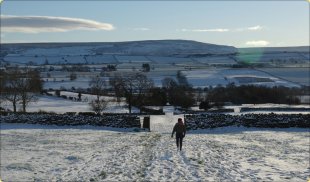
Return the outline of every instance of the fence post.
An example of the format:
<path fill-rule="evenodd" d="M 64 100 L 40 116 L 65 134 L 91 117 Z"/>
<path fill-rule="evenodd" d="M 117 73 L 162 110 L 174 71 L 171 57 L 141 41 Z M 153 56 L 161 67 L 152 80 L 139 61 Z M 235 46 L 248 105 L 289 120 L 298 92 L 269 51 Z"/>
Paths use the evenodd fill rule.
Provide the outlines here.
<path fill-rule="evenodd" d="M 148 116 L 146 117 L 144 117 L 143 122 L 143 128 L 147 128 L 150 132 L 150 117 Z"/>

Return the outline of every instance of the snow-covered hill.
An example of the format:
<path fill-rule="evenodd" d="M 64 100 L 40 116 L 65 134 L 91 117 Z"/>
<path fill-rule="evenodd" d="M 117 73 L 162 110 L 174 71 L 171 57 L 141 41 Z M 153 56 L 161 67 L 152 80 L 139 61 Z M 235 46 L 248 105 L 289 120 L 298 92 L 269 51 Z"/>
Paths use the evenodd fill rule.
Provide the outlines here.
<path fill-rule="evenodd" d="M 184 40 L 149 40 L 145 41 L 117 42 L 93 43 L 52 43 L 14 44 L 3 44 L 3 49 L 10 55 L 16 55 L 31 56 L 35 55 L 39 56 L 64 55 L 83 55 L 106 54 L 129 55 L 141 55 L 146 56 L 150 55 L 165 56 L 173 56 L 177 55 L 186 56 L 190 55 L 221 54 L 234 54 L 238 51 L 235 47 L 211 44 L 209 44 L 200 42 Z"/>
<path fill-rule="evenodd" d="M 211 44 L 188 40 L 145 40 L 145 41 L 86 43 L 38 43 L 16 44 L 1 44 L 1 50 L 0 59 L 7 63 L 28 64 L 41 65 L 46 63 L 49 64 L 117 64 L 125 62 L 148 62 L 152 61 L 158 63 L 165 63 L 169 62 L 177 63 L 182 62 L 187 58 L 186 62 L 195 61 L 196 63 L 211 65 L 223 64 L 229 66 L 238 62 L 259 63 L 276 66 L 303 67 L 309 63 L 309 46 L 295 47 L 257 48 L 236 48 L 231 46 Z"/>

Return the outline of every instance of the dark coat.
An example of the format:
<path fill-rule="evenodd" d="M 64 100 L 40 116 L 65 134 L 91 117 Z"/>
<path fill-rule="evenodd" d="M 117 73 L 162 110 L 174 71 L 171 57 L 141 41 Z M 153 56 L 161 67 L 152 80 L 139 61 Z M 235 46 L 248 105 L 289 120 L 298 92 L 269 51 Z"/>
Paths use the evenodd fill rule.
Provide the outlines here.
<path fill-rule="evenodd" d="M 176 131 L 176 135 L 179 136 L 180 136 L 180 135 L 184 137 L 186 133 L 186 128 L 184 124 L 176 123 L 174 127 L 172 133 L 172 137 L 173 135 Z"/>

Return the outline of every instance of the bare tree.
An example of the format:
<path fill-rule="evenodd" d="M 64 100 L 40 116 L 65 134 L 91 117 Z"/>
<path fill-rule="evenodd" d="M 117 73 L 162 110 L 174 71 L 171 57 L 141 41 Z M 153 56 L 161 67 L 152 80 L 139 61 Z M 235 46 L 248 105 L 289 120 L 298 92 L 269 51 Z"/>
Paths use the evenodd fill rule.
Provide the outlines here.
<path fill-rule="evenodd" d="M 174 79 L 169 77 L 165 77 L 162 81 L 162 87 L 166 89 L 167 90 L 169 90 L 170 89 L 178 86 L 178 84 Z"/>
<path fill-rule="evenodd" d="M 143 74 L 138 74 L 140 73 L 133 75 L 133 79 L 135 83 L 136 95 L 135 100 L 135 104 L 139 107 L 143 106 L 146 102 L 146 97 L 150 90 L 154 85 L 153 80 L 147 78 L 147 76 Z"/>
<path fill-rule="evenodd" d="M 4 103 L 5 98 L 4 97 L 6 85 L 8 80 L 6 72 L 4 70 L 0 70 L 0 105 L 1 105 L 3 101 Z"/>
<path fill-rule="evenodd" d="M 77 74 L 75 72 L 71 72 L 69 76 L 70 77 L 70 81 L 76 80 L 77 78 Z"/>
<path fill-rule="evenodd" d="M 184 89 L 188 89 L 188 88 L 192 87 L 188 82 L 188 81 L 185 75 L 179 70 L 177 73 L 176 77 L 178 82 L 179 86 L 184 87 Z"/>
<path fill-rule="evenodd" d="M 18 85 L 19 92 L 21 99 L 22 107 L 22 111 L 25 112 L 26 112 L 26 108 L 29 103 L 31 102 L 35 102 L 38 100 L 37 95 L 39 93 L 42 91 L 43 85 L 42 81 L 40 77 L 40 73 L 34 70 L 28 69 L 21 75 L 23 77 L 19 78 Z"/>
<path fill-rule="evenodd" d="M 115 75 L 113 79 L 112 77 L 110 82 L 112 86 L 114 89 L 115 93 L 118 97 L 122 96 L 126 98 L 126 101 L 128 105 L 129 113 L 133 112 L 132 111 L 132 106 L 135 105 L 139 107 L 143 106 L 145 97 L 153 86 L 154 85 L 152 80 L 148 79 L 145 75 L 140 73 L 136 73 L 136 74 L 126 76 L 126 77 L 119 75 Z"/>
<path fill-rule="evenodd" d="M 181 85 L 174 80 L 174 79 L 167 77 L 162 80 L 162 84 L 167 94 L 169 103 L 174 106 L 180 106 L 184 108 L 188 108 L 194 104 L 194 96 L 191 91 L 190 86 L 187 86 Z"/>
<path fill-rule="evenodd" d="M 37 99 L 36 94 L 40 92 L 42 89 L 42 81 L 41 81 L 39 72 L 33 70 L 27 69 L 23 71 L 21 71 L 21 70 L 17 68 L 13 70 L 5 73 L 6 80 L 1 92 L 2 92 L 4 99 L 12 103 L 13 107 L 13 111 L 16 112 L 17 110 L 17 104 L 20 103 L 22 104 L 22 111 L 26 113 L 26 106 L 30 103 L 28 102 L 33 102 L 37 101 Z"/>
<path fill-rule="evenodd" d="M 106 109 L 108 103 L 107 100 L 101 99 L 97 100 L 97 99 L 93 100 L 92 100 L 89 104 L 91 108 L 96 114 L 100 114 L 102 111 Z"/>
<path fill-rule="evenodd" d="M 121 101 L 121 99 L 124 95 L 123 90 L 123 86 L 122 86 L 124 81 L 122 76 L 118 74 L 116 74 L 112 77 L 110 77 L 109 82 L 112 87 L 112 88 L 114 91 L 115 95 L 117 99 L 117 102 L 120 103 Z"/>
<path fill-rule="evenodd" d="M 1 90 L 2 93 L 1 94 L 5 100 L 6 100 L 12 103 L 13 108 L 13 112 L 16 112 L 17 110 L 17 105 L 21 98 L 19 94 L 18 84 L 19 80 L 20 71 L 17 69 L 15 69 L 9 72 L 5 72 L 2 80 L 0 81 L 4 82 L 3 88 Z M 5 78 L 7 79 L 4 79 Z"/>
<path fill-rule="evenodd" d="M 100 114 L 104 109 L 106 109 L 108 102 L 108 101 L 102 98 L 100 98 L 104 93 L 107 86 L 105 80 L 102 78 L 98 76 L 94 77 L 90 80 L 89 85 L 91 89 L 91 93 L 96 96 L 96 99 L 91 101 L 89 104 L 91 108 L 96 114 Z"/>
<path fill-rule="evenodd" d="M 146 63 L 142 64 L 142 71 L 145 72 L 149 72 L 150 71 L 150 67 L 149 63 Z"/>

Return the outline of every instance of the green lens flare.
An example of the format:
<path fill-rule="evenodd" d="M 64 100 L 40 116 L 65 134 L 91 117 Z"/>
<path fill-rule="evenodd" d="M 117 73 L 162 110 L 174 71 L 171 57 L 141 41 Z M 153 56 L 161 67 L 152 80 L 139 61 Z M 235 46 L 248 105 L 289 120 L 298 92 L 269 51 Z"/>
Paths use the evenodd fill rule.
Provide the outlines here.
<path fill-rule="evenodd" d="M 258 64 L 262 62 L 262 57 L 264 53 L 264 48 L 241 48 L 243 49 L 238 49 L 239 54 L 236 57 L 236 58 L 239 63 L 250 64 Z"/>

